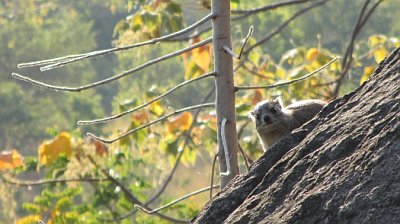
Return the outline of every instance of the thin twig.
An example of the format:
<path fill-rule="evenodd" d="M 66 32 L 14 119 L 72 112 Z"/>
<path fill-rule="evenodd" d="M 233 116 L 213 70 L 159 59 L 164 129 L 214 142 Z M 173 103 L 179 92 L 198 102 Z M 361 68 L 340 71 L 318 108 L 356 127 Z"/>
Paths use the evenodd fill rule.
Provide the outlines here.
<path fill-rule="evenodd" d="M 206 27 L 199 31 L 196 31 L 192 33 L 187 36 L 178 37 L 164 41 L 167 42 L 175 42 L 184 41 L 188 41 L 195 38 L 199 37 L 203 34 L 208 32 L 212 30 L 212 25 L 210 25 Z"/>
<path fill-rule="evenodd" d="M 208 38 L 191 46 L 160 57 L 147 62 L 141 65 L 129 70 L 123 72 L 119 74 L 100 81 L 95 82 L 84 86 L 78 87 L 74 87 L 56 86 L 37 81 L 26 76 L 21 75 L 16 73 L 12 73 L 12 76 L 23 81 L 43 87 L 54 90 L 67 91 L 74 92 L 78 92 L 111 82 L 138 71 L 143 69 L 149 66 L 176 56 L 177 56 L 201 46 L 210 43 L 212 40 L 212 38 Z"/>
<path fill-rule="evenodd" d="M 225 157 L 226 165 L 227 170 L 225 172 L 221 172 L 220 175 L 223 176 L 229 176 L 231 173 L 231 166 L 230 162 L 229 155 L 226 138 L 225 131 L 226 124 L 227 120 L 226 118 L 223 118 L 221 122 L 221 136 L 222 144 L 224 148 L 224 153 Z"/>
<path fill-rule="evenodd" d="M 290 0 L 288 1 L 275 3 L 268 5 L 267 5 L 252 9 L 245 10 L 238 9 L 240 10 L 231 10 L 231 13 L 234 14 L 254 14 L 259 12 L 263 12 L 281 7 L 297 4 L 304 3 L 313 0 Z"/>
<path fill-rule="evenodd" d="M 150 40 L 122 47 L 118 47 L 97 51 L 82 54 L 70 55 L 62 57 L 34 62 L 24 63 L 18 64 L 18 68 L 38 66 L 49 64 L 54 67 L 58 67 L 63 65 L 88 58 L 95 57 L 101 55 L 107 54 L 107 53 L 123 51 L 146 45 L 156 44 L 158 42 L 168 40 L 175 37 L 179 36 L 190 31 L 194 29 L 213 18 L 215 16 L 211 13 L 206 16 L 200 20 L 184 29 L 167 35 Z"/>
<path fill-rule="evenodd" d="M 247 157 L 247 156 L 244 151 L 242 147 L 238 141 L 238 147 L 241 154 L 245 163 L 245 165 L 247 169 L 248 172 L 250 167 Z"/>
<path fill-rule="evenodd" d="M 173 201 L 165 205 L 153 210 L 149 210 L 139 205 L 134 205 L 135 208 L 137 208 L 142 211 L 148 214 L 152 214 L 159 211 L 164 209 L 170 207 L 175 204 L 190 197 L 204 192 L 209 190 L 213 188 L 217 188 L 221 186 L 218 185 L 213 185 L 215 186 L 203 188 L 199 190 L 195 191 Z"/>
<path fill-rule="evenodd" d="M 241 90 L 258 89 L 267 89 L 279 87 L 291 84 L 302 81 L 316 74 L 327 67 L 338 59 L 338 57 L 336 57 L 330 61 L 316 70 L 299 78 L 288 81 L 277 83 L 272 85 L 262 86 L 237 86 L 235 87 L 235 91 Z"/>
<path fill-rule="evenodd" d="M 180 88 L 190 83 L 201 80 L 202 79 L 210 77 L 215 77 L 216 73 L 217 72 L 211 72 L 200 76 L 193 79 L 188 80 L 177 85 L 166 92 L 143 104 L 132 109 L 123 112 L 112 116 L 99 119 L 84 121 L 78 121 L 77 124 L 80 125 L 87 125 L 92 124 L 105 122 L 119 118 L 127 114 L 132 113 L 149 105 L 159 100 Z"/>
<path fill-rule="evenodd" d="M 6 183 L 18 186 L 19 187 L 26 187 L 37 186 L 47 184 L 56 183 L 75 182 L 96 182 L 109 181 L 109 179 L 105 178 L 68 178 L 50 179 L 34 180 L 24 181 L 12 179 L 9 179 L 3 176 L 0 176 L 1 179 Z"/>
<path fill-rule="evenodd" d="M 213 186 L 214 176 L 215 167 L 217 158 L 218 158 L 218 153 L 214 155 L 214 157 L 212 165 L 211 179 L 211 183 L 210 186 Z M 214 188 L 210 188 L 210 200 L 212 197 L 212 189 Z"/>
<path fill-rule="evenodd" d="M 112 143 L 125 137 L 142 129 L 150 126 L 156 123 L 175 115 L 183 112 L 186 111 L 192 110 L 205 107 L 215 107 L 215 103 L 205 103 L 207 104 L 202 104 L 188 107 L 178 110 L 152 121 L 146 124 L 134 129 L 130 130 L 123 134 L 113 139 L 109 139 L 109 140 L 98 137 L 91 133 L 87 133 L 88 138 L 89 137 L 108 144 Z"/>
<path fill-rule="evenodd" d="M 333 93 L 335 99 L 338 95 L 345 76 L 346 76 L 351 66 L 353 57 L 354 44 L 357 37 L 361 30 L 364 26 L 372 14 L 378 6 L 383 0 L 380 0 L 375 3 L 364 17 L 365 12 L 367 9 L 367 7 L 370 2 L 370 0 L 366 0 L 361 11 L 351 35 L 350 41 L 343 58 L 342 65 L 342 70 L 339 77 Z"/>
<path fill-rule="evenodd" d="M 326 3 L 326 2 L 330 0 L 321 0 L 323 1 L 318 1 L 313 4 L 309 5 L 309 6 L 302 9 L 297 12 L 283 23 L 273 31 L 268 34 L 262 38 L 256 43 L 251 46 L 245 51 L 243 53 L 247 55 L 252 50 L 256 47 L 268 41 L 273 37 L 279 33 L 293 21 L 299 16 L 316 7 Z"/>
<path fill-rule="evenodd" d="M 248 33 L 245 39 L 244 43 L 243 43 L 238 56 L 238 59 L 241 59 L 242 54 L 245 46 L 248 42 L 249 38 L 253 35 L 254 27 L 252 26 L 250 26 Z"/>
<path fill-rule="evenodd" d="M 253 33 L 253 26 L 251 26 L 247 35 L 243 44 L 242 45 L 240 50 L 239 55 L 235 54 L 231 48 L 225 45 L 223 46 L 223 50 L 224 49 L 226 53 L 230 54 L 233 58 L 235 58 L 239 60 L 241 59 L 241 56 L 243 52 L 244 47 L 247 43 L 250 37 Z"/>

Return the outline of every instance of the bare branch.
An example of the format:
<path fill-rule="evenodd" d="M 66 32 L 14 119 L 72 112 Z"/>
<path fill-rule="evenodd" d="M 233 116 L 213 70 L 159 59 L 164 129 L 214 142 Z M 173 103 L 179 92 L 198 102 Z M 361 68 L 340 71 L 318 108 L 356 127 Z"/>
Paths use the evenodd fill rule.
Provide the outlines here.
<path fill-rule="evenodd" d="M 211 31 L 212 27 L 211 25 L 209 26 L 208 26 L 199 31 L 194 32 L 186 36 L 178 37 L 171 39 L 165 41 L 167 42 L 172 42 L 183 41 L 187 41 L 200 36 L 201 35 L 210 31 Z"/>
<path fill-rule="evenodd" d="M 142 46 L 154 44 L 158 42 L 168 40 L 186 33 L 196 28 L 213 18 L 215 16 L 211 13 L 206 16 L 200 20 L 184 29 L 167 35 L 143 42 L 130 45 L 122 47 L 118 47 L 97 51 L 82 54 L 70 55 L 62 57 L 34 62 L 24 63 L 18 64 L 18 68 L 39 66 L 49 64 L 51 65 L 41 68 L 42 71 L 50 69 L 81 60 L 102 55 L 113 52 L 125 51 L 126 50 L 131 49 Z"/>
<path fill-rule="evenodd" d="M 94 120 L 82 121 L 78 121 L 77 124 L 80 125 L 87 125 L 92 124 L 105 122 L 119 118 L 127 114 L 132 113 L 149 105 L 159 100 L 180 88 L 190 83 L 201 80 L 202 79 L 210 77 L 215 77 L 216 73 L 217 72 L 211 72 L 200 76 L 193 79 L 188 80 L 177 85 L 166 92 L 151 100 L 141 105 L 129 110 L 123 112 L 119 114 L 104 118 Z"/>
<path fill-rule="evenodd" d="M 324 4 L 328 1 L 331 1 L 329 0 L 320 0 L 322 1 L 317 1 L 313 4 L 312 4 L 307 7 L 302 9 L 297 12 L 273 31 L 268 34 L 262 38 L 256 43 L 251 46 L 246 50 L 242 53 L 247 54 L 256 47 L 268 41 L 273 37 L 279 33 L 293 21 L 299 16 L 316 7 Z"/>
<path fill-rule="evenodd" d="M 223 118 L 221 122 L 221 136 L 222 144 L 224 148 L 225 158 L 226 162 L 226 166 L 227 170 L 225 172 L 221 172 L 220 175 L 223 176 L 229 176 L 231 172 L 231 166 L 229 157 L 230 157 L 228 150 L 228 149 L 225 132 L 225 128 L 227 120 L 226 118 Z"/>
<path fill-rule="evenodd" d="M 258 89 L 267 89 L 279 87 L 291 84 L 302 81 L 321 71 L 327 67 L 338 59 L 338 57 L 336 57 L 330 61 L 316 70 L 299 78 L 284 82 L 277 83 L 272 85 L 262 86 L 237 86 L 235 87 L 235 91 L 241 90 Z"/>
<path fill-rule="evenodd" d="M 226 45 L 224 46 L 223 47 L 224 50 L 233 57 L 240 60 L 241 58 L 241 56 L 243 52 L 243 50 L 249 39 L 253 33 L 254 28 L 255 27 L 251 26 L 243 44 L 242 45 L 240 50 L 239 55 L 237 55 L 227 46 Z"/>
<path fill-rule="evenodd" d="M 240 59 L 242 55 L 244 48 L 247 43 L 249 39 L 252 35 L 254 30 L 254 27 L 252 26 L 250 26 L 248 33 L 242 46 L 239 53 L 238 59 Z"/>
<path fill-rule="evenodd" d="M 16 73 L 12 73 L 12 76 L 23 81 L 43 87 L 54 90 L 77 92 L 88 89 L 114 81 L 145 68 L 152 65 L 157 63 L 182 54 L 186 52 L 211 42 L 213 38 L 209 38 L 200 42 L 188 47 L 174 52 L 160 57 L 147 62 L 135 68 L 125 71 L 124 72 L 106 79 L 92 83 L 91 84 L 79 87 L 74 87 L 56 86 L 37 81 L 26 76 L 21 75 Z"/>
<path fill-rule="evenodd" d="M 218 153 L 214 155 L 214 157 L 212 165 L 211 179 L 211 183 L 210 186 L 213 186 L 214 177 L 215 167 L 216 161 L 218 157 Z M 212 190 L 213 188 L 210 188 L 210 200 L 212 197 L 212 193 L 213 195 Z"/>
<path fill-rule="evenodd" d="M 243 14 L 248 15 L 266 11 L 276 9 L 280 7 L 289 6 L 291 5 L 304 3 L 310 1 L 314 1 L 312 0 L 290 0 L 288 1 L 275 3 L 268 5 L 267 5 L 253 9 L 245 10 L 231 10 L 231 13 L 234 14 Z"/>
<path fill-rule="evenodd" d="M 109 179 L 105 178 L 68 178 L 50 179 L 34 180 L 24 181 L 13 179 L 9 179 L 1 175 L 0 174 L 0 178 L 6 183 L 18 186 L 19 187 L 28 187 L 41 185 L 55 183 L 75 182 L 96 182 L 109 181 Z"/>
<path fill-rule="evenodd" d="M 139 127 L 128 131 L 120 136 L 117 137 L 109 140 L 98 137 L 91 133 L 87 133 L 87 135 L 91 138 L 95 139 L 104 143 L 108 143 L 109 144 L 121 139 L 144 128 L 148 127 L 156 123 L 175 115 L 183 112 L 186 111 L 192 110 L 205 107 L 215 107 L 215 103 L 205 103 L 207 104 L 202 104 L 194 106 L 187 107 L 173 112 L 157 119 Z"/>
<path fill-rule="evenodd" d="M 351 35 L 350 41 L 343 58 L 342 65 L 342 70 L 340 76 L 337 81 L 337 85 L 336 85 L 333 93 L 334 97 L 337 97 L 343 81 L 349 70 L 350 69 L 353 57 L 353 53 L 354 45 L 356 39 L 361 30 L 364 26 L 372 14 L 378 6 L 383 0 L 380 0 L 375 3 L 371 8 L 365 16 L 365 12 L 367 9 L 367 7 L 370 2 L 370 0 L 366 0 L 361 11 Z"/>
<path fill-rule="evenodd" d="M 249 162 L 247 156 L 244 151 L 242 147 L 238 141 L 238 145 L 239 151 L 241 154 L 245 163 L 245 165 L 248 172 L 250 167 Z"/>
<path fill-rule="evenodd" d="M 139 205 L 136 205 L 133 207 L 137 208 L 142 211 L 148 214 L 152 214 L 159 211 L 164 209 L 170 207 L 175 204 L 190 197 L 207 191 L 213 188 L 218 188 L 221 186 L 217 185 L 215 185 L 211 187 L 208 187 L 195 191 L 173 201 L 165 205 L 153 210 L 149 210 Z"/>

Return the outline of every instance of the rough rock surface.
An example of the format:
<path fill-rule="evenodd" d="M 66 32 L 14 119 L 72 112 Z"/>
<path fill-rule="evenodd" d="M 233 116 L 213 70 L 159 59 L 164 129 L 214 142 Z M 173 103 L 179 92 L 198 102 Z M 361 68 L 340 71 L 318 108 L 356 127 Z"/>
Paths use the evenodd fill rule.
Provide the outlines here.
<path fill-rule="evenodd" d="M 331 102 L 312 120 L 296 130 L 273 146 L 259 159 L 253 164 L 250 171 L 233 179 L 225 189 L 214 197 L 191 222 L 198 223 L 336 223 L 347 223 L 396 224 L 400 223 L 400 48 L 392 52 L 378 67 L 370 79 L 353 92 Z"/>

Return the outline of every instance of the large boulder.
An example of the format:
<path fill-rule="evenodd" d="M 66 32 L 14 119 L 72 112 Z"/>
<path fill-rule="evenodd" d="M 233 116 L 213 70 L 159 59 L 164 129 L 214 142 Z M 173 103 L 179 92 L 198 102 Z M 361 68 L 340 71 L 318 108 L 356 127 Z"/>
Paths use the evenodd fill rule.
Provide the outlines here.
<path fill-rule="evenodd" d="M 209 201 L 192 221 L 196 223 L 337 223 L 375 223 L 396 224 L 400 223 L 400 48 L 392 52 L 378 67 L 371 78 L 353 92 L 331 102 L 312 120 L 296 130 L 273 146 L 259 159 L 253 163 L 249 172 L 233 179 L 226 188 Z"/>

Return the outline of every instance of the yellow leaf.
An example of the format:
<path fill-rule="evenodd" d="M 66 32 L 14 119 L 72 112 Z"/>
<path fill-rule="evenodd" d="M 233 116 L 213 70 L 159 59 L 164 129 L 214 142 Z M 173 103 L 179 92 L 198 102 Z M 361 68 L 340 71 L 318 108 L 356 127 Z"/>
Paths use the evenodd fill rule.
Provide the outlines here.
<path fill-rule="evenodd" d="M 385 43 L 387 39 L 387 37 L 383 35 L 373 35 L 368 38 L 368 42 L 369 46 L 374 47 L 378 45 L 381 45 Z"/>
<path fill-rule="evenodd" d="M 197 65 L 205 72 L 207 72 L 211 63 L 211 53 L 210 46 L 208 45 L 204 45 L 200 47 L 193 50 L 192 51 L 192 58 Z"/>
<path fill-rule="evenodd" d="M 29 224 L 38 223 L 38 222 L 41 218 L 41 216 L 39 215 L 29 215 L 24 217 L 23 217 L 17 220 L 16 223 L 17 224 Z"/>
<path fill-rule="evenodd" d="M 0 170 L 12 169 L 17 167 L 22 166 L 23 159 L 21 155 L 22 154 L 19 154 L 17 150 L 13 149 L 12 151 L 4 151 L 0 153 Z"/>
<path fill-rule="evenodd" d="M 307 51 L 306 55 L 306 59 L 311 62 L 311 61 L 315 60 L 319 53 L 319 50 L 316 48 L 311 48 Z"/>
<path fill-rule="evenodd" d="M 204 45 L 182 55 L 183 60 L 185 67 L 186 73 L 185 78 L 189 77 L 190 78 L 198 76 L 199 75 L 192 75 L 193 71 L 196 69 L 193 69 L 199 67 L 202 71 L 201 73 L 207 72 L 209 69 L 211 62 L 211 49 L 210 45 Z M 198 36 L 190 41 L 190 45 L 192 45 L 201 41 L 201 40 Z"/>
<path fill-rule="evenodd" d="M 251 101 L 252 105 L 255 105 L 263 99 L 263 95 L 261 90 L 258 89 L 254 91 L 254 95 L 252 96 Z"/>
<path fill-rule="evenodd" d="M 54 161 L 62 154 L 67 155 L 65 156 L 70 157 L 71 153 L 71 142 L 69 133 L 65 132 L 62 132 L 52 140 L 51 141 L 47 141 L 41 144 L 38 149 L 39 159 L 39 164 L 47 165 L 52 163 Z"/>
<path fill-rule="evenodd" d="M 383 47 L 379 47 L 381 48 L 376 49 L 373 53 L 375 60 L 378 64 L 379 63 L 390 53 Z"/>
<path fill-rule="evenodd" d="M 162 107 L 160 102 L 158 101 L 157 101 L 153 103 L 151 107 L 151 111 L 158 116 L 162 115 L 164 111 L 163 107 Z"/>
<path fill-rule="evenodd" d="M 192 114 L 189 112 L 184 112 L 178 116 L 174 117 L 173 119 L 169 120 L 166 126 L 168 132 L 171 133 L 179 130 L 180 131 L 185 131 L 189 129 L 192 123 L 193 119 L 193 118 Z"/>
<path fill-rule="evenodd" d="M 373 72 L 374 72 L 375 68 L 374 66 L 367 66 L 364 68 L 364 72 L 360 80 L 360 84 L 361 84 L 367 80 Z"/>

